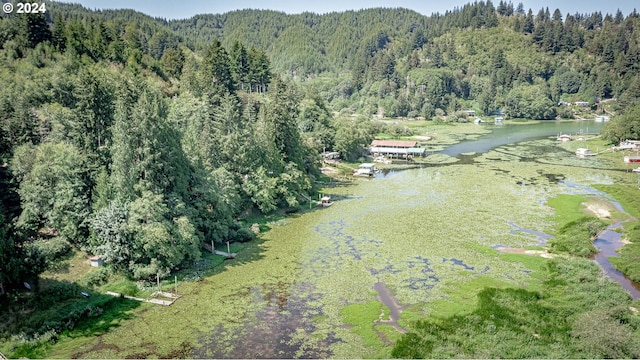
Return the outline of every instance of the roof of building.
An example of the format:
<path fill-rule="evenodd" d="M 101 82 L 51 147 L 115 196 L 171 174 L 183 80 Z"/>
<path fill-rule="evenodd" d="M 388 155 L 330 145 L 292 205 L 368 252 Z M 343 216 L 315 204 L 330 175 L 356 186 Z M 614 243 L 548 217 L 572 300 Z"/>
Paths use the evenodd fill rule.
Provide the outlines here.
<path fill-rule="evenodd" d="M 385 147 L 376 147 L 372 146 L 371 148 L 370 146 L 370 152 L 375 153 L 399 154 L 413 154 L 417 153 L 422 154 L 426 151 L 425 150 L 424 148 L 413 147 L 409 148 Z"/>
<path fill-rule="evenodd" d="M 416 141 L 408 141 L 388 140 L 373 140 L 371 144 L 372 147 L 404 147 L 408 148 L 412 147 L 416 147 L 417 143 Z"/>

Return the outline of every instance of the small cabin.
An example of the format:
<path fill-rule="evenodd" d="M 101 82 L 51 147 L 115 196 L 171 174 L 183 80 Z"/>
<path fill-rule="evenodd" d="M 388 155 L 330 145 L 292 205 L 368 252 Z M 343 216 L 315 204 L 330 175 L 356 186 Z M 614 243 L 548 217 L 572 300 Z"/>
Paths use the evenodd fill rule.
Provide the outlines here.
<path fill-rule="evenodd" d="M 101 256 L 94 256 L 89 259 L 91 267 L 100 267 L 104 265 L 104 261 Z"/>
<path fill-rule="evenodd" d="M 476 116 L 476 112 L 473 110 L 464 110 L 464 114 L 465 112 L 468 117 L 474 117 Z"/>
<path fill-rule="evenodd" d="M 589 107 L 589 103 L 585 101 L 577 101 L 574 103 L 576 106 L 583 107 Z"/>

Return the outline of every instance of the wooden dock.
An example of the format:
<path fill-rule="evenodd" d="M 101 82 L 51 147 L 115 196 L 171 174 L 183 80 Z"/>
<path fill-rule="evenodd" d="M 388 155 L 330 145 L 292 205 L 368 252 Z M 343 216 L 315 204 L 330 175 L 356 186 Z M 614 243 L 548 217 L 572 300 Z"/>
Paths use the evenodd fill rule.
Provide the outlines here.
<path fill-rule="evenodd" d="M 232 259 L 236 257 L 237 253 L 226 252 L 218 250 L 212 247 L 213 244 L 209 244 L 205 242 L 201 243 L 201 247 L 207 251 L 211 252 L 213 254 L 224 256 L 228 259 Z"/>
<path fill-rule="evenodd" d="M 111 296 L 118 297 L 123 297 L 127 299 L 136 301 L 156 304 L 164 306 L 168 306 L 172 304 L 181 296 L 179 295 L 159 291 L 152 294 L 152 298 L 146 299 L 130 296 L 125 295 L 118 293 L 107 291 L 106 294 Z M 159 295 L 166 298 L 172 299 L 170 300 L 165 300 L 154 298 Z"/>
<path fill-rule="evenodd" d="M 231 259 L 235 258 L 237 255 L 237 253 L 231 253 L 225 252 L 218 250 L 214 250 L 213 253 L 217 255 L 221 255 L 227 257 L 225 258 Z"/>

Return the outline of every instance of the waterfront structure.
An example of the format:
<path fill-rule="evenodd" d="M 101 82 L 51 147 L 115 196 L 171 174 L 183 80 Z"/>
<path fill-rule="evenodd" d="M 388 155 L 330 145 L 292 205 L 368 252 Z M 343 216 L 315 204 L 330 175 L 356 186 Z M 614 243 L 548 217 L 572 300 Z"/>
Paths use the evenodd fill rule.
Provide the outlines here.
<path fill-rule="evenodd" d="M 401 158 L 402 157 L 408 159 L 414 156 L 424 156 L 426 149 L 418 147 L 416 141 L 381 140 L 373 140 L 369 148 L 369 153 L 375 157 L 381 156 Z"/>
<path fill-rule="evenodd" d="M 359 176 L 372 176 L 378 171 L 375 165 L 376 164 L 370 163 L 362 163 L 356 171 L 355 169 L 354 175 Z"/>
<path fill-rule="evenodd" d="M 334 203 L 331 201 L 331 197 L 327 196 L 323 196 L 317 203 L 318 206 L 324 207 L 328 207 L 332 205 Z"/>

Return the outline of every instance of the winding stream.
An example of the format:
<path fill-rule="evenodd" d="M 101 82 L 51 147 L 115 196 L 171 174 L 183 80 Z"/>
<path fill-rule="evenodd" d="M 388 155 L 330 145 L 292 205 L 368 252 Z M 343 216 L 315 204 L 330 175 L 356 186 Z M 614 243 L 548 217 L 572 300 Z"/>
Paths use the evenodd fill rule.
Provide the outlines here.
<path fill-rule="evenodd" d="M 620 256 L 616 251 L 624 245 L 621 240 L 621 233 L 614 230 L 621 225 L 620 222 L 608 227 L 607 230 L 603 231 L 594 242 L 594 246 L 600 251 L 594 256 L 594 261 L 602 268 L 606 275 L 614 281 L 620 284 L 631 296 L 634 300 L 640 298 L 640 284 L 634 282 L 629 279 L 621 272 L 614 268 L 608 258 Z"/>

